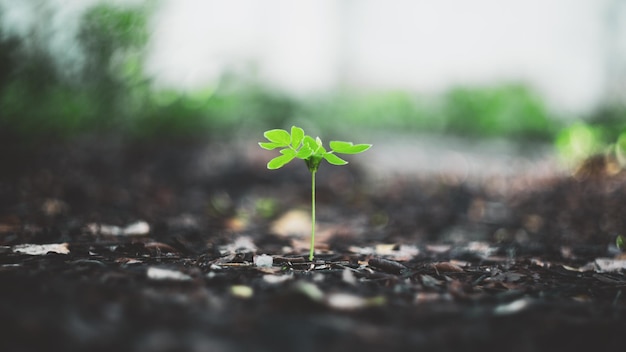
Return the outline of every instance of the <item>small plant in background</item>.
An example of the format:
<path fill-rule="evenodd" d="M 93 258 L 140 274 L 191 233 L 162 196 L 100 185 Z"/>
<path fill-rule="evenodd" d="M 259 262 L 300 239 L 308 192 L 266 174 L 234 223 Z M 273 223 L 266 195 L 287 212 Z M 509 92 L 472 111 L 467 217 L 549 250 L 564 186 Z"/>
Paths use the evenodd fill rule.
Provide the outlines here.
<path fill-rule="evenodd" d="M 329 144 L 331 150 L 327 151 L 319 137 L 315 138 L 305 134 L 303 129 L 295 126 L 291 126 L 291 133 L 282 129 L 274 129 L 264 132 L 264 137 L 270 142 L 260 142 L 259 145 L 263 148 L 269 150 L 280 148 L 280 155 L 270 160 L 266 167 L 271 170 L 278 169 L 287 164 L 295 158 L 304 160 L 311 174 L 311 188 L 312 224 L 310 248 L 309 260 L 313 261 L 314 255 L 315 233 L 315 175 L 318 170 L 320 163 L 324 160 L 333 165 L 346 165 L 348 162 L 337 156 L 336 153 L 345 154 L 359 154 L 369 149 L 373 145 L 369 144 L 353 144 L 352 142 L 338 141 L 331 141 Z"/>

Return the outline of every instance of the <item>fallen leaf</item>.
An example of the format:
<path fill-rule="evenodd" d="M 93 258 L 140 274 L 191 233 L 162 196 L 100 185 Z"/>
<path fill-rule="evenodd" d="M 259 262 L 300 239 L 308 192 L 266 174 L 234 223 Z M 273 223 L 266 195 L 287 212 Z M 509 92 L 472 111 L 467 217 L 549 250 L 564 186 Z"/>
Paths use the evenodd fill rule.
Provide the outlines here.
<path fill-rule="evenodd" d="M 604 283 L 615 285 L 623 285 L 626 281 L 621 278 L 613 278 L 606 275 L 596 274 L 594 274 L 593 277 L 600 281 Z"/>
<path fill-rule="evenodd" d="M 573 267 L 566 265 L 561 265 L 563 268 L 569 271 L 581 272 L 594 271 L 596 270 L 596 267 L 594 263 L 589 263 L 581 267 Z"/>
<path fill-rule="evenodd" d="M 374 247 L 363 247 L 351 246 L 349 249 L 351 252 L 363 255 L 375 255 L 379 256 L 390 257 L 395 260 L 400 261 L 408 261 L 419 255 L 420 251 L 416 246 L 409 245 L 387 244 L 379 244 Z"/>
<path fill-rule="evenodd" d="M 228 219 L 225 221 L 224 226 L 227 229 L 234 232 L 241 232 L 245 230 L 248 226 L 249 224 L 249 219 L 246 217 L 242 215 L 238 215 Z"/>
<path fill-rule="evenodd" d="M 193 279 L 188 275 L 176 270 L 166 269 L 153 267 L 149 267 L 147 271 L 147 276 L 149 279 L 156 280 L 187 281 Z"/>
<path fill-rule="evenodd" d="M 179 251 L 175 248 L 167 244 L 159 242 L 149 242 L 144 244 L 145 249 L 153 250 L 159 254 L 167 254 L 178 253 Z"/>
<path fill-rule="evenodd" d="M 21 253 L 31 255 L 46 255 L 47 253 L 70 254 L 68 243 L 61 243 L 59 244 L 45 244 L 41 245 L 35 244 L 22 244 L 14 246 L 12 250 L 15 253 Z"/>
<path fill-rule="evenodd" d="M 398 262 L 386 259 L 380 258 L 372 258 L 368 261 L 368 265 L 386 272 L 396 274 L 400 274 L 408 268 L 402 264 Z"/>
<path fill-rule="evenodd" d="M 626 270 L 626 260 L 622 259 L 601 258 L 597 258 L 595 261 L 596 272 L 613 272 L 622 270 Z"/>
<path fill-rule="evenodd" d="M 279 284 L 287 281 L 292 279 L 294 275 L 290 274 L 285 274 L 287 275 L 264 275 L 262 280 L 270 284 Z"/>
<path fill-rule="evenodd" d="M 498 248 L 490 246 L 490 244 L 486 242 L 473 241 L 468 244 L 465 248 L 466 251 L 473 253 L 481 257 L 485 258 L 489 257 L 494 253 L 496 252 Z"/>
<path fill-rule="evenodd" d="M 251 287 L 244 285 L 232 285 L 230 289 L 232 295 L 239 298 L 247 299 L 252 297 L 254 293 L 254 291 Z"/>
<path fill-rule="evenodd" d="M 440 262 L 432 264 L 432 266 L 436 271 L 440 273 L 442 272 L 446 273 L 453 272 L 464 272 L 464 270 L 459 266 L 455 264 L 448 262 Z"/>
<path fill-rule="evenodd" d="M 425 292 L 418 292 L 415 296 L 414 302 L 419 304 L 420 303 L 427 303 L 437 301 L 443 301 L 441 300 L 449 301 L 453 298 L 452 297 L 449 293 L 445 293 Z"/>
<path fill-rule="evenodd" d="M 275 275 L 282 272 L 284 270 L 280 267 L 274 266 L 270 267 L 256 267 L 256 271 L 257 271 L 264 274 L 268 274 Z"/>
<path fill-rule="evenodd" d="M 274 256 L 274 262 L 279 264 L 286 263 L 290 264 L 295 263 L 302 263 L 307 262 L 305 258 L 300 256 L 296 257 L 288 257 L 278 256 Z"/>
<path fill-rule="evenodd" d="M 225 255 L 235 253 L 245 253 L 254 252 L 258 249 L 249 236 L 243 236 L 236 238 L 234 242 L 220 247 L 220 251 L 221 255 Z"/>
<path fill-rule="evenodd" d="M 326 297 L 326 303 L 329 307 L 341 310 L 352 310 L 364 307 L 367 301 L 363 298 L 355 295 L 344 293 L 334 293 L 330 294 Z"/>
<path fill-rule="evenodd" d="M 319 288 L 316 284 L 308 282 L 303 281 L 299 281 L 294 284 L 292 289 L 297 292 L 302 294 L 307 297 L 313 301 L 318 302 L 322 301 L 324 298 L 324 293 Z"/>
<path fill-rule="evenodd" d="M 427 251 L 437 254 L 442 254 L 450 251 L 452 247 L 451 245 L 443 244 L 439 244 L 435 245 L 427 245 L 426 248 Z"/>
<path fill-rule="evenodd" d="M 283 215 L 272 224 L 270 228 L 270 232 L 285 237 L 293 236 L 300 237 L 305 237 L 309 235 L 311 231 L 312 223 L 310 214 L 301 210 L 291 210 Z"/>
<path fill-rule="evenodd" d="M 429 275 L 425 274 L 420 276 L 422 284 L 427 287 L 434 288 L 441 286 L 443 283 L 443 281 L 436 279 Z"/>
<path fill-rule="evenodd" d="M 526 298 L 522 298 L 509 303 L 497 306 L 494 310 L 494 314 L 499 315 L 509 315 L 517 313 L 527 308 L 531 304 L 530 300 Z"/>
<path fill-rule="evenodd" d="M 342 273 L 342 280 L 347 283 L 352 285 L 356 285 L 357 284 L 357 280 L 354 274 L 351 269 L 347 268 L 345 268 Z"/>
<path fill-rule="evenodd" d="M 126 236 L 136 236 L 147 235 L 150 231 L 150 227 L 148 223 L 144 221 L 139 221 L 129 225 L 122 229 L 122 234 Z"/>
<path fill-rule="evenodd" d="M 93 224 L 89 224 L 88 227 L 90 231 L 94 234 L 109 235 L 115 236 L 119 236 L 123 234 L 122 228 L 119 227 L 114 225 Z"/>
<path fill-rule="evenodd" d="M 514 272 L 510 272 L 509 271 L 505 272 L 499 273 L 492 277 L 485 280 L 491 280 L 505 282 L 514 282 L 518 281 L 524 277 L 525 277 L 525 275 Z"/>
<path fill-rule="evenodd" d="M 378 296 L 370 298 L 365 298 L 351 294 L 345 293 L 331 293 L 326 296 L 325 301 L 326 305 L 331 308 L 344 311 L 355 310 L 375 306 L 380 306 L 386 304 L 386 299 L 382 296 Z"/>
<path fill-rule="evenodd" d="M 95 235 L 100 234 L 100 235 L 119 236 L 140 236 L 147 235 L 150 231 L 150 227 L 148 223 L 144 221 L 139 221 L 122 228 L 118 226 L 94 223 L 87 224 L 87 230 Z"/>

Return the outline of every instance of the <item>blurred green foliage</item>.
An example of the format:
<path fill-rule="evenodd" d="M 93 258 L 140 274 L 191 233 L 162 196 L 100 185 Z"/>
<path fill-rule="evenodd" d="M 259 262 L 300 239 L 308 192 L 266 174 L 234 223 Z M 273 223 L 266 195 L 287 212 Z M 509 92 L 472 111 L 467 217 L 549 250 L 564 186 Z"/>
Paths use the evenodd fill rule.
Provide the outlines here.
<path fill-rule="evenodd" d="M 142 64 L 145 46 L 149 38 L 147 25 L 149 12 L 149 8 L 144 7 L 132 8 L 116 7 L 104 4 L 99 4 L 87 11 L 81 21 L 80 28 L 77 38 L 85 54 L 85 60 L 79 82 L 80 89 L 85 90 L 92 96 L 97 97 L 94 101 L 98 113 L 102 116 L 107 115 L 106 121 L 102 121 L 105 127 L 112 124 L 123 124 L 131 115 L 136 114 L 142 106 L 147 93 L 147 81 L 144 77 Z"/>
<path fill-rule="evenodd" d="M 74 74 L 65 74 L 47 44 L 48 33 L 41 33 L 51 29 L 43 25 L 38 27 L 26 38 L 16 38 L 0 32 L 0 60 L 3 64 L 0 78 L 0 130 L 3 138 L 26 140 L 67 138 L 83 132 L 118 128 L 141 104 L 134 104 L 129 100 L 136 98 L 136 82 L 131 79 L 143 75 L 136 72 L 132 78 L 127 69 L 129 63 L 138 62 L 137 57 L 147 42 L 146 9 L 126 9 L 101 4 L 90 9 L 82 19 L 77 37 L 77 44 L 86 58 L 81 71 Z M 48 19 L 40 18 L 43 23 Z"/>
<path fill-rule="evenodd" d="M 451 90 L 445 95 L 442 110 L 442 118 L 446 123 L 446 131 L 465 135 L 480 136 L 519 137 L 527 139 L 546 139 L 552 136 L 557 127 L 554 118 L 550 116 L 548 110 L 541 99 L 525 85 L 519 84 L 510 84 L 495 87 L 475 88 L 456 88 Z"/>
<path fill-rule="evenodd" d="M 555 145 L 560 156 L 563 161 L 569 164 L 577 164 L 587 157 L 600 152 L 607 147 L 607 140 L 603 132 L 603 128 L 585 123 L 581 122 L 577 122 L 563 129 L 559 132 L 555 140 Z"/>
<path fill-rule="evenodd" d="M 490 87 L 458 87 L 450 90 L 441 96 L 429 97 L 413 95 L 406 92 L 389 92 L 362 94 L 340 94 L 321 103 L 317 102 L 308 112 L 308 118 L 320 120 L 318 124 L 324 127 L 331 125 L 335 128 L 340 127 L 351 130 L 360 126 L 364 128 L 414 132 L 428 132 L 454 134 L 470 137 L 500 137 L 516 139 L 538 139 L 549 140 L 558 129 L 557 123 L 540 98 L 527 87 L 521 84 L 504 84 Z"/>
<path fill-rule="evenodd" d="M 102 3 L 90 8 L 82 17 L 76 41 L 85 59 L 77 75 L 64 75 L 45 42 L 46 35 L 34 32 L 29 38 L 16 38 L 0 32 L 0 138 L 5 141 L 43 141 L 65 139 L 84 133 L 113 133 L 136 139 L 167 138 L 187 139 L 220 136 L 256 126 L 261 129 L 268 125 L 283 125 L 295 112 L 298 103 L 284 95 L 265 89 L 255 84 L 244 84 L 226 75 L 218 88 L 209 88 L 194 92 L 156 91 L 151 88 L 150 81 L 145 75 L 143 65 L 146 45 L 149 38 L 148 21 L 151 9 L 148 5 L 129 7 L 114 6 Z M 46 26 L 36 29 L 45 32 Z"/>
<path fill-rule="evenodd" d="M 617 158 L 625 160 L 626 152 L 626 107 L 614 104 L 608 104 L 601 107 L 596 111 L 592 113 L 590 117 L 584 121 L 577 121 L 561 129 L 555 138 L 555 146 L 558 154 L 562 161 L 570 165 L 575 165 L 584 159 L 595 154 L 606 153 L 615 153 Z"/>

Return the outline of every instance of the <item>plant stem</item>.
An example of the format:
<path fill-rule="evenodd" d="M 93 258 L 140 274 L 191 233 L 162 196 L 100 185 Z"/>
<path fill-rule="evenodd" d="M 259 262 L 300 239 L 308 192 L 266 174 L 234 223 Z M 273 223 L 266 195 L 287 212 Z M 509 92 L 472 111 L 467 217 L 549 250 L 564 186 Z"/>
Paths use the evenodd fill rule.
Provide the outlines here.
<path fill-rule="evenodd" d="M 309 260 L 312 261 L 314 257 L 315 234 L 315 217 L 316 219 L 315 212 L 315 176 L 316 172 L 312 170 L 311 175 L 312 173 L 311 190 L 311 203 L 312 207 L 311 209 L 312 215 L 312 219 L 311 238 L 310 249 Z"/>

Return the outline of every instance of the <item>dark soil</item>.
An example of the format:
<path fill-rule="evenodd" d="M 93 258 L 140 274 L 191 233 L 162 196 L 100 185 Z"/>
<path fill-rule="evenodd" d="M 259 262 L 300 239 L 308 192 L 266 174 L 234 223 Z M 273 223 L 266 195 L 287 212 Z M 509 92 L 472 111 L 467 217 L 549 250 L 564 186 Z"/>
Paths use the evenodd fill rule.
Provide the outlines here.
<path fill-rule="evenodd" d="M 526 175 L 486 178 L 478 183 L 443 177 L 400 177 L 382 180 L 369 179 L 354 162 L 345 167 L 325 167 L 318 174 L 318 249 L 314 262 L 308 262 L 306 225 L 310 193 L 305 165 L 291 165 L 280 171 L 265 170 L 268 155 L 253 146 L 232 149 L 220 144 L 163 146 L 128 144 L 106 140 L 70 143 L 27 152 L 4 146 L 0 155 L 0 351 L 270 351 L 501 350 L 505 351 L 574 350 L 623 351 L 626 317 L 626 279 L 619 252 L 612 244 L 616 235 L 626 233 L 626 174 L 601 163 L 576 175 L 536 178 Z M 61 244 L 46 254 L 24 254 L 21 244 Z M 254 265 L 265 254 L 273 258 L 272 266 Z"/>

